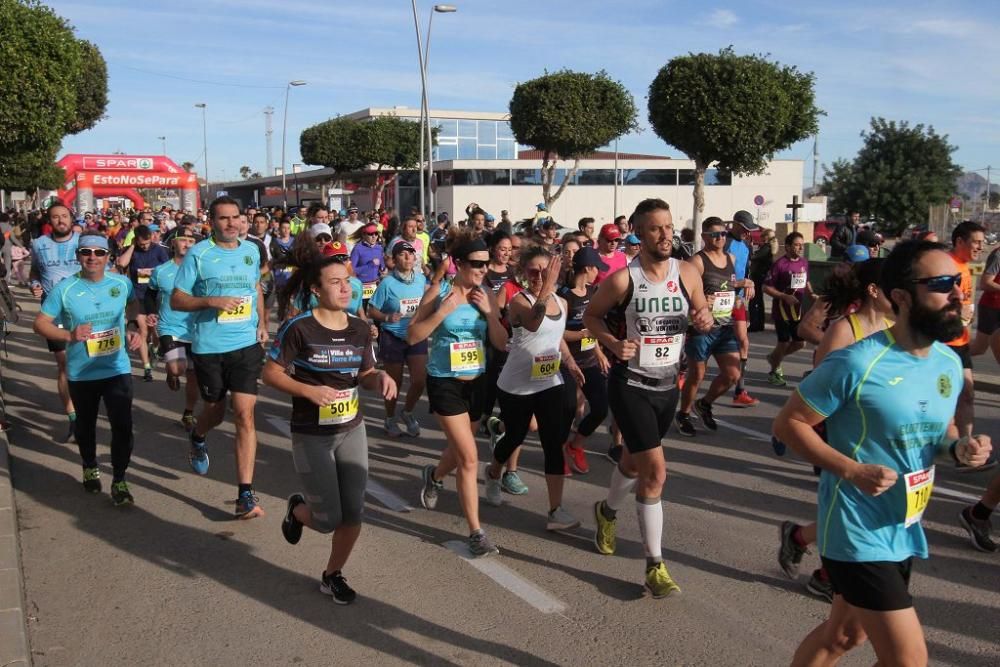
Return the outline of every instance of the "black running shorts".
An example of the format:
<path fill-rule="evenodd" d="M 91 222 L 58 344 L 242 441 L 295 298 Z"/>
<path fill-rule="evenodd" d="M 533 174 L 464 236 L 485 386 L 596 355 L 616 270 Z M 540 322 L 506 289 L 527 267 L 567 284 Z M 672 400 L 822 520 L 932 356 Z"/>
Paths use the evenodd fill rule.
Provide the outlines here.
<path fill-rule="evenodd" d="M 679 395 L 679 391 L 673 383 L 668 391 L 636 387 L 628 384 L 627 379 L 613 370 L 608 377 L 608 399 L 610 410 L 623 437 L 624 443 L 630 453 L 636 453 L 653 449 L 661 445 L 661 441 L 674 419 Z"/>
<path fill-rule="evenodd" d="M 259 344 L 255 343 L 244 348 L 229 352 L 214 354 L 191 354 L 202 398 L 207 402 L 214 403 L 223 400 L 227 392 L 256 395 L 258 391 L 258 381 L 263 367 L 264 351 Z"/>
<path fill-rule="evenodd" d="M 907 609 L 913 606 L 909 588 L 912 565 L 912 557 L 900 562 L 883 561 L 871 562 L 849 562 L 833 560 L 823 557 L 821 562 L 827 571 L 835 594 L 840 594 L 850 605 L 864 609 L 883 612 Z"/>
<path fill-rule="evenodd" d="M 452 416 L 468 413 L 470 421 L 476 422 L 481 418 L 483 410 L 483 387 L 485 375 L 481 375 L 471 380 L 460 380 L 453 378 L 445 378 L 428 375 L 426 385 L 430 412 L 443 416 Z"/>

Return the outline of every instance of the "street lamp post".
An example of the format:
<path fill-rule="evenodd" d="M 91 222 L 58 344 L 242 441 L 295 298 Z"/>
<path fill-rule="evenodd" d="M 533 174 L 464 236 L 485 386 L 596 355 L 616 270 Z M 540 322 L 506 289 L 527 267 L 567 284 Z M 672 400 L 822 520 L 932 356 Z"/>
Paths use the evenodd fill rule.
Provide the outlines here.
<path fill-rule="evenodd" d="M 156 137 L 162 142 L 162 153 L 165 157 L 167 155 L 166 146 L 166 137 L 164 136 L 158 136 L 160 137 Z"/>
<path fill-rule="evenodd" d="M 286 171 L 285 167 L 286 151 L 287 120 L 288 112 L 289 95 L 291 87 L 298 87 L 306 84 L 306 82 L 301 80 L 292 80 L 286 86 L 286 97 L 285 101 L 283 125 L 281 165 L 282 177 L 282 188 L 283 208 L 287 211 L 288 205 L 286 187 Z"/>
<path fill-rule="evenodd" d="M 207 110 L 207 103 L 198 103 L 193 106 L 202 110 L 203 120 L 203 146 L 205 170 L 205 178 L 206 198 L 210 197 L 210 184 L 207 147 Z"/>
<path fill-rule="evenodd" d="M 428 215 L 435 211 L 434 169 L 433 162 L 432 130 L 430 125 L 428 97 L 426 87 L 426 75 L 424 79 L 423 104 L 423 112 L 425 127 L 427 147 L 428 173 L 428 194 L 429 206 Z M 428 26 L 427 37 L 424 47 L 424 56 L 423 65 L 426 73 L 429 64 L 429 50 L 433 17 L 435 13 L 453 13 L 457 11 L 457 7 L 445 4 L 435 4 L 430 15 Z"/>

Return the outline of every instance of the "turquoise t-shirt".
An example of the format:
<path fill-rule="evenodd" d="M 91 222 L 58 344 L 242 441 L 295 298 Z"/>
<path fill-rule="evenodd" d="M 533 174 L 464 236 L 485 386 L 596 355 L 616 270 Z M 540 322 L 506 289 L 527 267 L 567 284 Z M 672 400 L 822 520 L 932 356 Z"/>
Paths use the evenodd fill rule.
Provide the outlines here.
<path fill-rule="evenodd" d="M 151 274 L 149 288 L 159 292 L 159 304 L 157 330 L 160 335 L 167 335 L 184 342 L 192 342 L 194 334 L 194 328 L 195 312 L 186 312 L 174 310 L 170 305 L 170 298 L 180 266 L 174 261 L 169 261 L 156 267 Z"/>
<path fill-rule="evenodd" d="M 77 273 L 80 269 L 80 265 L 76 253 L 79 241 L 79 234 L 74 233 L 66 241 L 60 242 L 54 241 L 51 236 L 40 236 L 31 243 L 31 260 L 37 271 L 43 292 L 47 294 L 62 280 Z"/>
<path fill-rule="evenodd" d="M 404 316 L 397 322 L 384 322 L 379 326 L 397 337 L 405 340 L 409 322 L 415 314 L 426 288 L 426 277 L 421 273 L 413 271 L 413 280 L 408 283 L 398 278 L 395 272 L 384 277 L 378 286 L 368 305 L 385 314 L 399 313 Z"/>
<path fill-rule="evenodd" d="M 818 544 L 821 556 L 846 562 L 901 561 L 912 556 L 927 558 L 927 543 L 917 510 L 922 503 L 920 485 L 928 476 L 919 473 L 930 469 L 953 415 L 963 384 L 963 370 L 958 356 L 946 344 L 935 342 L 926 358 L 914 356 L 897 346 L 889 329 L 830 354 L 798 387 L 798 393 L 813 410 L 826 418 L 827 442 L 839 452 L 864 464 L 878 464 L 895 470 L 899 476 L 895 486 L 878 496 L 869 496 L 850 483 L 824 470 L 821 475 L 818 503 Z"/>
<path fill-rule="evenodd" d="M 429 358 L 427 368 L 427 374 L 436 377 L 452 377 L 473 378 L 485 372 L 485 347 L 488 343 L 487 336 L 487 322 L 479 310 L 470 304 L 466 303 L 459 306 L 446 317 L 430 336 Z M 439 299 L 443 299 L 451 289 L 451 283 L 442 283 Z"/>
<path fill-rule="evenodd" d="M 106 273 L 100 282 L 90 281 L 77 274 L 66 278 L 54 286 L 43 302 L 41 310 L 57 322 L 61 321 L 69 331 L 82 324 L 91 324 L 91 337 L 86 341 L 67 343 L 68 377 L 70 381 L 92 381 L 130 373 L 131 368 L 127 350 L 125 311 L 127 302 L 135 298 L 132 283 L 125 275 Z"/>
<path fill-rule="evenodd" d="M 243 304 L 231 311 L 205 309 L 194 312 L 194 337 L 191 350 L 197 354 L 219 354 L 242 349 L 257 343 L 258 313 L 257 309 L 258 295 L 257 287 L 260 277 L 260 255 L 256 244 L 242 240 L 236 248 L 229 249 L 217 245 L 212 237 L 193 245 L 185 257 L 175 279 L 174 288 L 195 297 L 230 296 L 243 298 Z"/>

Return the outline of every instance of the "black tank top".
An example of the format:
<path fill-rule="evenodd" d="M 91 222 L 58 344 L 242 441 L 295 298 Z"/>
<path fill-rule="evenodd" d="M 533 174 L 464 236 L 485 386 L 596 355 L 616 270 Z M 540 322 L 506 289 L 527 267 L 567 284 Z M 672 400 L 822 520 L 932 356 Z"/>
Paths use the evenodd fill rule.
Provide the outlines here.
<path fill-rule="evenodd" d="M 569 285 L 559 289 L 558 294 L 568 302 L 566 329 L 570 331 L 579 331 L 583 329 L 582 316 L 597 289 L 595 285 L 587 285 L 585 296 L 580 296 L 574 293 Z M 567 343 L 574 359 L 581 368 L 589 367 L 597 364 L 596 349 L 598 341 L 594 338 L 587 338 L 579 341 Z"/>
<path fill-rule="evenodd" d="M 701 257 L 704 269 L 702 277 L 704 293 L 712 301 L 711 296 L 718 294 L 712 305 L 712 310 L 716 326 L 725 326 L 732 323 L 732 311 L 735 304 L 735 267 L 731 256 L 726 252 L 726 265 L 720 268 L 712 262 L 706 252 L 702 250 L 696 254 Z"/>
<path fill-rule="evenodd" d="M 508 265 L 505 272 L 502 273 L 493 271 L 492 269 L 488 269 L 487 273 L 484 279 L 484 284 L 488 285 L 495 296 L 502 289 L 504 284 L 513 278 L 513 273 Z"/>

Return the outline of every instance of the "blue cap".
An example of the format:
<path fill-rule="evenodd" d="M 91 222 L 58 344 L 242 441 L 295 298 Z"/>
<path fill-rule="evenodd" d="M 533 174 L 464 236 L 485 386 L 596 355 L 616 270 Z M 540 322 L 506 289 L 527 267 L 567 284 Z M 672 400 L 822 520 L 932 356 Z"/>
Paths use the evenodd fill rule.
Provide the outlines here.
<path fill-rule="evenodd" d="M 536 204 L 536 209 L 538 210 L 546 210 L 546 206 L 544 202 Z"/>
<path fill-rule="evenodd" d="M 78 247 L 100 248 L 108 250 L 109 246 L 107 238 L 105 236 L 97 234 L 88 234 L 80 236 Z"/>
<path fill-rule="evenodd" d="M 846 248 L 845 253 L 845 260 L 851 263 L 858 263 L 866 261 L 871 258 L 869 250 L 866 246 L 856 244 Z"/>
<path fill-rule="evenodd" d="M 153 224 L 148 225 L 148 227 L 149 231 L 154 232 L 160 231 L 160 228 L 158 224 L 153 223 Z"/>
<path fill-rule="evenodd" d="M 487 214 L 486 217 L 486 222 L 492 222 L 496 219 L 491 214 Z"/>
<path fill-rule="evenodd" d="M 641 243 L 638 237 L 635 234 L 631 233 L 625 237 L 625 244 L 638 245 Z"/>
<path fill-rule="evenodd" d="M 597 268 L 601 271 L 607 271 L 609 267 L 601 258 L 599 253 L 592 246 L 583 246 L 575 253 L 572 261 L 572 265 L 575 272 L 579 272 L 586 267 L 592 266 Z"/>

